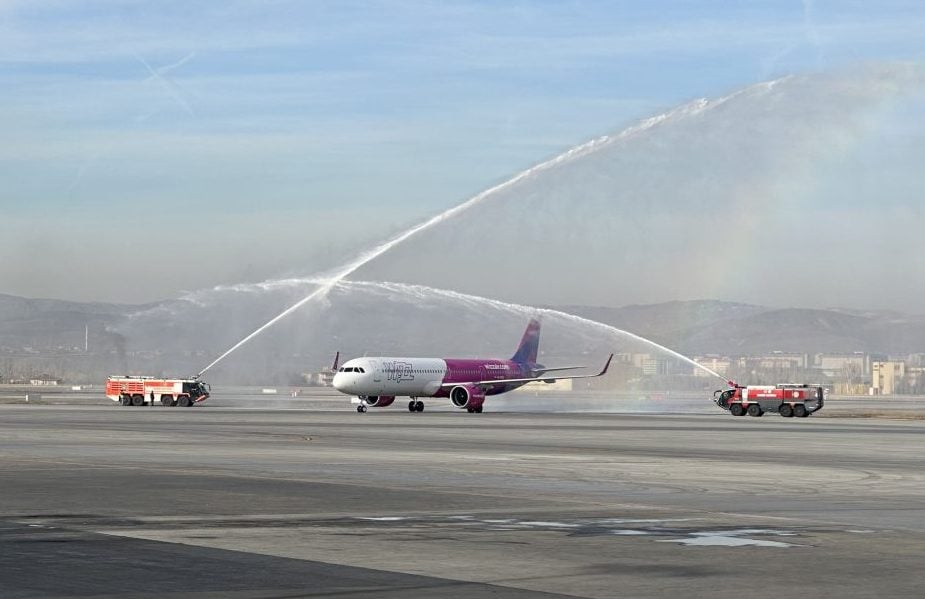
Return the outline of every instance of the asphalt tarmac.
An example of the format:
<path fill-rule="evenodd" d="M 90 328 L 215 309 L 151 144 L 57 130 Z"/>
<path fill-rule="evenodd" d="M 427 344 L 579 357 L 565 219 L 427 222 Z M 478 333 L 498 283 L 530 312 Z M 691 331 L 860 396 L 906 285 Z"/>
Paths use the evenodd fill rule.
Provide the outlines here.
<path fill-rule="evenodd" d="M 356 414 L 348 405 L 334 409 L 241 409 L 214 405 L 189 408 L 125 408 L 114 406 L 0 405 L 0 597 L 262 597 L 751 597 L 922 597 L 925 577 L 925 420 L 733 417 L 723 412 L 696 414 L 593 414 L 465 413 L 430 409 L 418 415 L 399 408 Z"/>

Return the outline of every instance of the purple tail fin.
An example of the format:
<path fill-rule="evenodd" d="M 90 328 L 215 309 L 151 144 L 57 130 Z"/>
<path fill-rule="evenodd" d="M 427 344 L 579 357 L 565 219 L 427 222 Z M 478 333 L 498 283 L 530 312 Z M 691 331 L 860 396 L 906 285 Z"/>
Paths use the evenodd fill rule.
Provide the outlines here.
<path fill-rule="evenodd" d="M 532 319 L 529 323 L 525 331 L 519 346 L 516 352 L 512 358 L 512 361 L 519 363 L 535 364 L 537 360 L 540 332 L 540 322 L 536 319 Z"/>

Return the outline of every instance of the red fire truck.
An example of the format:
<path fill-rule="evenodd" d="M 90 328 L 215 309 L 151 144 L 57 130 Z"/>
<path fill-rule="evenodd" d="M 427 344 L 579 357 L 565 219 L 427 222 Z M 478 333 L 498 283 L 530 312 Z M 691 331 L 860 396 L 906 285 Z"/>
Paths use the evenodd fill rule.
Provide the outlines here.
<path fill-rule="evenodd" d="M 123 406 L 140 406 L 152 404 L 158 401 L 164 406 L 170 407 L 174 406 L 189 407 L 208 398 L 211 390 L 209 385 L 196 379 L 170 379 L 142 376 L 112 376 L 107 379 L 106 394 L 108 398 L 119 403 Z"/>
<path fill-rule="evenodd" d="M 821 409 L 824 404 L 824 389 L 821 385 L 805 384 L 781 384 L 774 386 L 742 386 L 731 383 L 731 388 L 714 392 L 714 401 L 718 406 L 736 416 L 748 415 L 760 418 L 765 412 L 776 412 L 785 417 L 805 417 Z"/>

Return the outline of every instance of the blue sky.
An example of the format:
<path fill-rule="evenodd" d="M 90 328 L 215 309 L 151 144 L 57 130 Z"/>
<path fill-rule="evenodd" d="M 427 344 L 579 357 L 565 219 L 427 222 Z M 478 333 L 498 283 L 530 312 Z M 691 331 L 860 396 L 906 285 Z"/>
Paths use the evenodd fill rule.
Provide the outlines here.
<path fill-rule="evenodd" d="M 0 225 L 0 293 L 80 299 L 144 301 L 173 296 L 184 289 L 326 268 L 395 230 L 453 204 L 571 146 L 696 97 L 721 95 L 732 89 L 789 73 L 833 69 L 871 61 L 924 61 L 925 6 L 914 1 L 774 2 L 165 2 L 0 0 L 0 122 L 5 142 L 0 150 L 0 204 L 6 217 Z M 137 268 L 150 274 L 148 282 L 127 288 L 118 277 Z"/>

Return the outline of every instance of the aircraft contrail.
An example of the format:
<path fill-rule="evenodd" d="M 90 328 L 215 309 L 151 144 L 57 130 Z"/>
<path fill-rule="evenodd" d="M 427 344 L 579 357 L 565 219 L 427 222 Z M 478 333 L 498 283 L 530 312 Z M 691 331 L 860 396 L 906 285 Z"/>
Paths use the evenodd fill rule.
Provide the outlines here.
<path fill-rule="evenodd" d="M 182 96 L 181 91 L 175 83 L 164 75 L 170 71 L 186 63 L 190 60 L 195 57 L 195 51 L 190 53 L 175 63 L 154 69 L 145 59 L 138 54 L 134 53 L 135 58 L 145 67 L 150 74 L 144 81 L 157 81 L 172 98 L 188 112 L 191 116 L 195 116 L 195 112 L 189 104 Z"/>

